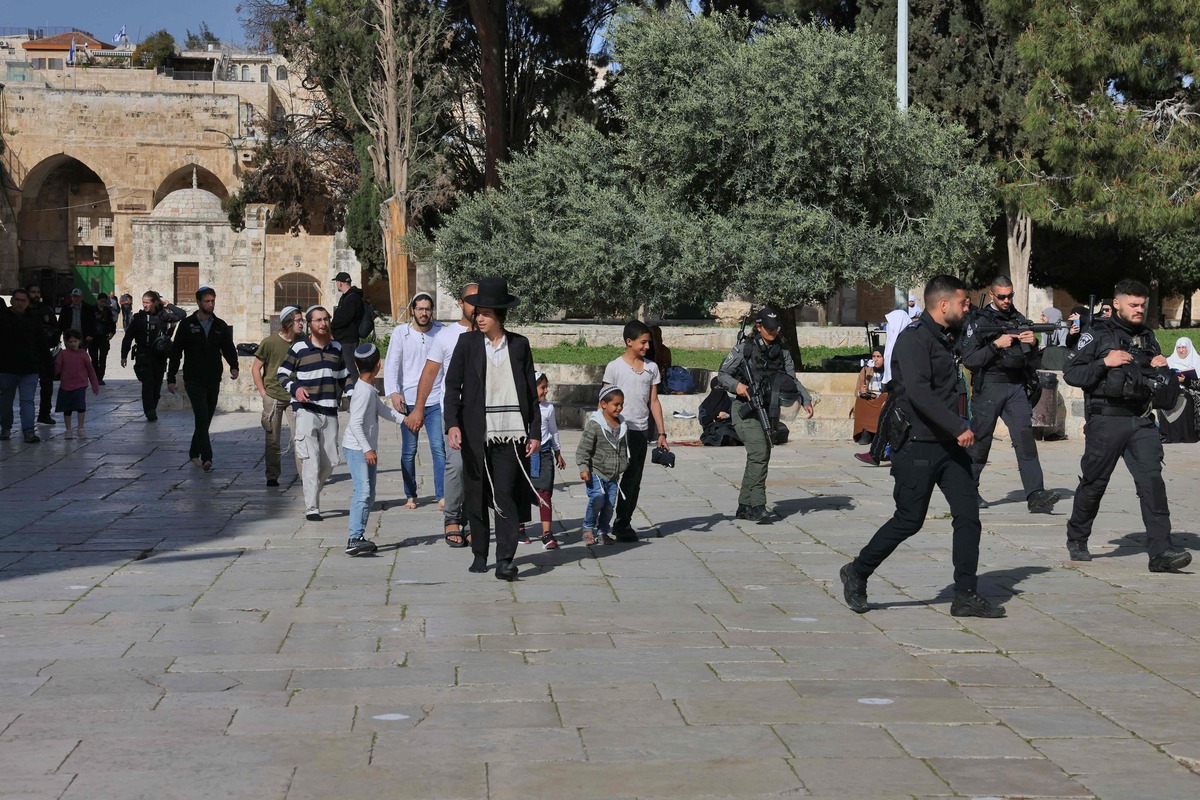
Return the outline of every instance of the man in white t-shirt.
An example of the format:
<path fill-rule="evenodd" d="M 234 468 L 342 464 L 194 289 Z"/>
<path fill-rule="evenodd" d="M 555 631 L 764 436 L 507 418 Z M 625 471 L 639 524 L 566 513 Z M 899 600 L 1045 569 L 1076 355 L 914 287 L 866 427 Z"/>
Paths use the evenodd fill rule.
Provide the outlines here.
<path fill-rule="evenodd" d="M 461 288 L 459 303 L 462 316 L 458 322 L 444 326 L 430 346 L 415 396 L 414 409 L 403 423 L 409 431 L 418 431 L 424 422 L 428 398 L 435 396 L 443 399 L 447 371 L 460 335 L 474 330 L 474 307 L 461 299 L 475 293 L 478 287 L 474 282 Z M 445 431 L 440 431 L 446 456 L 444 471 L 444 489 L 442 507 L 444 514 L 444 530 L 447 544 L 452 547 L 465 547 L 468 543 L 463 532 L 466 521 L 463 509 L 462 451 L 445 447 Z M 442 410 L 439 405 L 439 425 Z"/>
<path fill-rule="evenodd" d="M 627 351 L 606 366 L 602 383 L 619 387 L 624 392 L 624 407 L 622 415 L 628 428 L 629 464 L 620 481 L 620 491 L 613 527 L 613 536 L 620 542 L 633 542 L 639 539 L 630 522 L 637 505 L 652 423 L 657 433 L 657 446 L 669 449 L 658 392 L 661 375 L 655 362 L 645 358 L 650 346 L 651 335 L 648 327 L 640 321 L 632 320 L 625 325 L 623 333 Z"/>
<path fill-rule="evenodd" d="M 426 292 L 418 292 L 410 303 L 411 323 L 395 326 L 390 339 L 384 369 L 384 388 L 395 409 L 406 414 L 420 407 L 425 427 L 431 432 L 428 438 L 433 464 L 435 494 L 440 503 L 443 496 L 443 480 L 445 464 L 445 442 L 442 434 L 441 387 L 424 401 L 428 406 L 416 402 L 419 381 L 426 362 L 428 349 L 445 326 L 433 320 L 433 296 Z M 402 476 L 406 498 L 405 509 L 417 508 L 417 489 L 415 466 L 420 426 L 410 427 L 406 425 L 402 430 Z"/>

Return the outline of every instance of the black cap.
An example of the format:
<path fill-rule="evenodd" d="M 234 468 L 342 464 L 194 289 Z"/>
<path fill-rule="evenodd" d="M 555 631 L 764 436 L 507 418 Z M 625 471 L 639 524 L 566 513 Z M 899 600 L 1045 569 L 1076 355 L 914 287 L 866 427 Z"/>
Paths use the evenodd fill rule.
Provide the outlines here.
<path fill-rule="evenodd" d="M 765 328 L 773 330 L 780 327 L 780 321 L 779 316 L 775 309 L 769 306 L 765 306 L 756 314 L 755 319 L 756 324 L 760 324 Z"/>
<path fill-rule="evenodd" d="M 351 277 L 348 273 L 343 271 L 344 272 L 340 272 L 334 276 L 334 281 L 337 282 L 352 283 Z"/>

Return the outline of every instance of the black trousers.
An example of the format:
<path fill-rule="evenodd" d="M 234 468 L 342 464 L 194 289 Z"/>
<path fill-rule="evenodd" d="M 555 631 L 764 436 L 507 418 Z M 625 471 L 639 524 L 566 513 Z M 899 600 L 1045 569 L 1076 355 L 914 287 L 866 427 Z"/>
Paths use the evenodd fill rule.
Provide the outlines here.
<path fill-rule="evenodd" d="M 1044 479 L 1031 423 L 1032 411 L 1023 385 L 990 381 L 985 377 L 982 389 L 972 397 L 972 426 L 977 441 L 969 450 L 972 460 L 972 473 L 977 484 L 986 464 L 993 442 L 993 434 L 998 420 L 1003 419 L 1008 429 L 1014 449 L 1026 499 L 1033 493 L 1044 489 Z"/>
<path fill-rule="evenodd" d="M 1161 554 L 1171 546 L 1171 523 L 1162 471 L 1164 453 L 1157 428 L 1150 418 L 1130 416 L 1103 416 L 1093 414 L 1085 425 L 1085 450 L 1081 462 L 1081 478 L 1074 497 L 1073 507 L 1067 530 L 1068 540 L 1086 544 L 1102 499 L 1118 460 L 1123 459 L 1133 478 L 1147 535 L 1147 544 L 1150 557 Z"/>
<path fill-rule="evenodd" d="M 40 391 L 39 418 L 52 417 L 54 409 L 53 405 L 54 375 L 54 364 L 51 360 L 42 366 L 39 372 Z"/>
<path fill-rule="evenodd" d="M 354 356 L 354 352 L 359 343 L 359 339 L 350 339 L 346 340 L 339 340 L 339 344 L 341 345 L 343 358 L 348 371 L 348 381 L 345 385 L 349 387 L 355 386 L 358 380 L 359 375 Z M 410 401 L 416 399 L 410 397 Z"/>
<path fill-rule="evenodd" d="M 193 411 L 195 427 L 189 450 L 189 458 L 199 457 L 203 461 L 212 461 L 213 453 L 209 432 L 210 425 L 215 412 L 220 386 L 219 382 L 206 382 L 186 381 L 185 387 Z"/>
<path fill-rule="evenodd" d="M 153 357 L 148 357 L 141 359 L 142 365 L 138 365 L 138 359 L 135 359 L 135 365 L 141 384 L 141 395 L 143 410 L 147 416 L 155 414 L 160 400 L 167 364 L 166 359 L 157 359 Z"/>
<path fill-rule="evenodd" d="M 526 481 L 519 452 L 523 454 L 525 442 L 493 442 L 486 445 L 485 456 L 496 513 L 495 518 L 496 556 L 498 561 L 514 559 L 517 549 L 522 510 L 518 504 L 518 497 L 526 497 L 522 488 Z M 479 516 L 468 510 L 466 515 L 470 527 L 472 550 L 474 554 L 488 557 L 490 535 L 485 501 L 483 516 Z M 485 499 L 489 490 L 486 476 L 484 482 Z"/>
<path fill-rule="evenodd" d="M 896 510 L 895 515 L 877 531 L 852 564 L 852 569 L 863 578 L 869 577 L 900 544 L 920 530 L 923 525 L 934 486 L 939 487 L 949 503 L 953 520 L 952 559 L 954 567 L 954 582 L 957 590 L 972 590 L 976 588 L 981 529 L 975 483 L 971 470 L 971 460 L 966 451 L 955 443 L 910 441 L 892 455 L 891 473 L 896 481 L 894 491 Z"/>
<path fill-rule="evenodd" d="M 87 349 L 97 376 L 98 380 L 103 381 L 105 376 L 106 366 L 110 348 L 110 341 L 106 335 L 102 334 L 98 334 L 87 344 Z"/>
<path fill-rule="evenodd" d="M 632 516 L 637 507 L 648 446 L 648 431 L 627 430 L 627 439 L 629 450 L 629 464 L 622 476 L 613 526 L 613 531 L 618 533 L 622 530 L 631 526 Z"/>

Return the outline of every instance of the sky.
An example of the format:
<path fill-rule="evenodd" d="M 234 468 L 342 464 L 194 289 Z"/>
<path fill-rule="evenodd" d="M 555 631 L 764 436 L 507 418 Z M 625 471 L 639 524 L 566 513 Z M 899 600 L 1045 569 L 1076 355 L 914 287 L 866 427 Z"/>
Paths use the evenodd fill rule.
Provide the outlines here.
<path fill-rule="evenodd" d="M 236 10 L 239 0 L 207 0 L 203 3 L 175 2 L 171 0 L 108 0 L 102 3 L 95 0 L 39 0 L 35 3 L 18 0 L 0 0 L 0 28 L 75 27 L 92 33 L 97 39 L 111 43 L 115 35 L 124 24 L 130 41 L 136 43 L 140 33 L 142 37 L 165 27 L 181 45 L 188 29 L 198 33 L 202 20 L 223 41 L 242 42 L 245 38 Z"/>

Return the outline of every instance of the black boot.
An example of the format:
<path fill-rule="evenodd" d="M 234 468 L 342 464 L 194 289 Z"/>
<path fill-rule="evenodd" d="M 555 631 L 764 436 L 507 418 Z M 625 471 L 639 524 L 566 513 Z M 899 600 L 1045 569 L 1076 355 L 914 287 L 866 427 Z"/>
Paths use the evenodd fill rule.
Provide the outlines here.
<path fill-rule="evenodd" d="M 1191 563 L 1192 557 L 1189 551 L 1177 547 L 1173 547 L 1158 555 L 1151 557 L 1149 561 L 1149 571 L 1154 572 L 1172 572 L 1187 566 Z"/>
<path fill-rule="evenodd" d="M 487 570 L 487 556 L 482 554 L 475 554 L 473 561 L 469 569 L 470 572 L 475 573 L 485 573 Z"/>
<path fill-rule="evenodd" d="M 503 559 L 498 561 L 496 566 L 495 577 L 502 580 L 513 581 L 517 578 L 518 570 L 512 563 L 511 559 Z"/>

